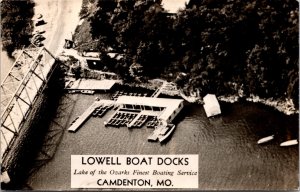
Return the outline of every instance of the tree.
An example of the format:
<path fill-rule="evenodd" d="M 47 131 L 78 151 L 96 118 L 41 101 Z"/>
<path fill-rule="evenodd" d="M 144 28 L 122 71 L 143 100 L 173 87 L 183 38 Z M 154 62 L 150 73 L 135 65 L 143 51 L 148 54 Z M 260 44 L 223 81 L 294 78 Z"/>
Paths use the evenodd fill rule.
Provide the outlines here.
<path fill-rule="evenodd" d="M 30 43 L 29 39 L 30 39 L 33 29 L 33 25 L 32 18 L 34 14 L 33 10 L 35 3 L 31 0 L 16 1 L 6 0 L 1 0 L 1 24 L 2 28 L 1 33 L 2 42 L 3 46 L 3 50 L 6 50 L 9 56 L 12 56 L 12 52 L 16 49 L 20 49 L 24 46 L 28 46 Z"/>

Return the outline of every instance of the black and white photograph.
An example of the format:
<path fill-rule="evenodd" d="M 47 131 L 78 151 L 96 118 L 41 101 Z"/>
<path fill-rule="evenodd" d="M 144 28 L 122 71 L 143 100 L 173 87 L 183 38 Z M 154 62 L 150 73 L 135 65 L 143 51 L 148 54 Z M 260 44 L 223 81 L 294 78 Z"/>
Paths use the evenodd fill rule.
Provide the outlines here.
<path fill-rule="evenodd" d="M 183 191 L 233 190 L 299 191 L 299 0 L 0 0 L 1 40 L 0 100 L 1 104 L 1 190 L 74 191 L 104 191 L 108 190 L 121 191 Z"/>

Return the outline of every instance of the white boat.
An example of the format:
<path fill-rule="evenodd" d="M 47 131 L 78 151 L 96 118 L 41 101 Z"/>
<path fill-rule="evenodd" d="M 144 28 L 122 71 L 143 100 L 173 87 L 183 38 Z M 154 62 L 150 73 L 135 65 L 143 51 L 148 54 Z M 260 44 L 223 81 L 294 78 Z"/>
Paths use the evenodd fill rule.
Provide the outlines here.
<path fill-rule="evenodd" d="M 154 132 L 149 136 L 148 137 L 148 141 L 153 141 L 153 142 L 157 141 L 158 137 L 157 138 L 158 135 Z"/>
<path fill-rule="evenodd" d="M 88 94 L 94 94 L 96 92 L 92 90 L 81 90 L 81 93 Z"/>
<path fill-rule="evenodd" d="M 280 146 L 288 146 L 297 145 L 298 143 L 297 139 L 293 139 L 295 140 L 289 140 L 281 143 Z"/>
<path fill-rule="evenodd" d="M 158 140 L 161 142 L 165 141 L 164 140 L 168 138 L 175 129 L 175 125 L 173 124 L 169 124 L 165 127 L 164 127 L 158 136 Z"/>
<path fill-rule="evenodd" d="M 76 93 L 78 91 L 74 90 L 68 90 L 68 93 Z"/>
<path fill-rule="evenodd" d="M 153 142 L 157 141 L 159 135 L 162 130 L 163 127 L 161 126 L 156 126 L 154 130 L 150 136 L 148 136 L 148 141 L 153 141 Z"/>
<path fill-rule="evenodd" d="M 262 144 L 274 139 L 274 135 L 270 135 L 272 136 L 269 136 L 262 138 L 258 140 L 257 144 Z"/>

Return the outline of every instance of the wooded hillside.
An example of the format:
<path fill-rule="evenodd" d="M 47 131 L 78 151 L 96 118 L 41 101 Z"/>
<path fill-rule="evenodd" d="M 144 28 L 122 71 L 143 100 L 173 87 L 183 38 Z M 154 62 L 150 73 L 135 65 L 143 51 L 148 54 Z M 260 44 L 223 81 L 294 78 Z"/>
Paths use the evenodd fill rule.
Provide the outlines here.
<path fill-rule="evenodd" d="M 113 1 L 98 0 L 98 9 L 89 19 L 91 23 L 91 34 L 95 40 L 99 40 L 98 50 L 105 53 L 110 47 L 116 52 L 123 53 L 125 57 L 120 61 L 111 62 L 111 68 L 120 73 L 126 79 L 130 78 L 128 70 L 132 64 L 139 64 L 143 69 L 140 75 L 146 78 L 163 77 L 174 81 L 187 91 L 199 89 L 201 94 L 211 93 L 220 94 L 236 94 L 241 89 L 246 96 L 253 94 L 268 98 L 294 98 L 294 104 L 298 104 L 298 92 L 299 88 L 298 65 L 298 17 L 299 13 L 297 1 L 293 0 L 272 1 L 266 0 L 192 0 L 187 4 L 185 9 L 181 10 L 176 14 L 170 14 L 162 7 L 161 0 L 143 0 L 131 1 L 127 0 Z"/>
<path fill-rule="evenodd" d="M 15 49 L 21 48 L 30 44 L 30 37 L 32 33 L 33 29 L 33 25 L 32 18 L 34 14 L 34 10 L 33 9 L 35 4 L 34 4 L 33 0 L 23 0 L 19 1 L 9 0 L 2 0 L 0 4 L 1 4 L 1 35 L 3 50 L 6 50 L 10 57 L 12 53 Z"/>

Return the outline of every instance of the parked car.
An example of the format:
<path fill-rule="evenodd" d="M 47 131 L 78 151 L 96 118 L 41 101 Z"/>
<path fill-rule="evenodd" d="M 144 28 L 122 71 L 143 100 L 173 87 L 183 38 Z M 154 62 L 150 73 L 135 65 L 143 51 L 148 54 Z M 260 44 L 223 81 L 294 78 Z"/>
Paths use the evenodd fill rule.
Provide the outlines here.
<path fill-rule="evenodd" d="M 35 25 L 38 26 L 46 24 L 46 22 L 41 18 L 42 19 L 37 19 Z"/>

